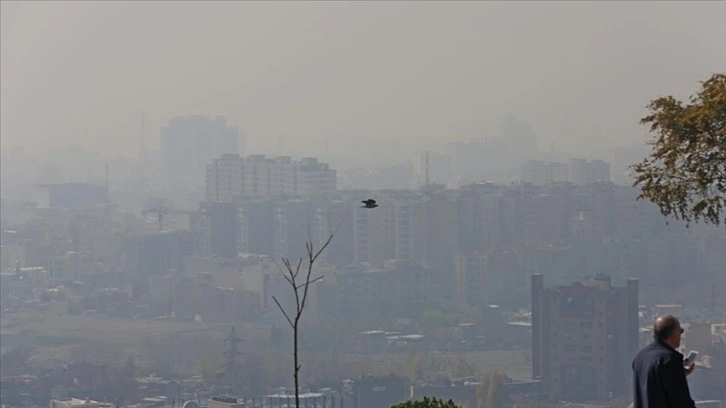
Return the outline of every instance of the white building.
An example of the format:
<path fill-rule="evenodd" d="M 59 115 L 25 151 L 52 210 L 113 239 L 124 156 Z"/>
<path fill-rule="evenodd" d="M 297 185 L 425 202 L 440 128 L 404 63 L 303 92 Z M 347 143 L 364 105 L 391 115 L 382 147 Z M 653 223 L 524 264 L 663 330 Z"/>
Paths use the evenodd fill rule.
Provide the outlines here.
<path fill-rule="evenodd" d="M 319 162 L 314 158 L 305 158 L 298 162 L 293 161 L 291 157 L 280 157 L 268 158 L 263 155 L 251 155 L 245 158 L 235 154 L 225 154 L 209 163 L 206 168 L 206 198 L 208 202 L 237 202 L 242 198 L 292 195 L 313 196 L 335 191 L 337 187 L 337 174 L 335 170 L 329 168 L 328 164 Z"/>
<path fill-rule="evenodd" d="M 296 174 L 295 193 L 302 195 L 316 195 L 325 193 L 335 191 L 337 187 L 337 175 L 335 170 L 329 168 L 328 164 L 319 162 L 314 158 L 303 158 L 296 166 Z"/>
<path fill-rule="evenodd" d="M 233 202 L 243 194 L 243 183 L 244 161 L 238 154 L 224 154 L 219 158 L 214 160 L 206 166 L 206 193 L 207 201 L 214 202 Z"/>
<path fill-rule="evenodd" d="M 113 404 L 106 403 L 102 403 L 88 399 L 86 400 L 74 398 L 66 398 L 68 399 L 51 400 L 49 404 L 49 408 L 111 408 Z"/>

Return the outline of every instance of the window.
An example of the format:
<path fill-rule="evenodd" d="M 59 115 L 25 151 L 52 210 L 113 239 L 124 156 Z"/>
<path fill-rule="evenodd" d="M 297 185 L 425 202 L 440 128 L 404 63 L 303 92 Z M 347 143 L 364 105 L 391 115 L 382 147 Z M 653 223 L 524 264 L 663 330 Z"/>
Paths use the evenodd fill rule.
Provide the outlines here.
<path fill-rule="evenodd" d="M 595 309 L 593 300 L 592 300 L 590 291 L 586 291 L 577 289 L 575 290 L 571 290 L 560 298 L 560 314 L 566 318 L 583 318 L 585 319 L 590 318 L 594 315 Z"/>

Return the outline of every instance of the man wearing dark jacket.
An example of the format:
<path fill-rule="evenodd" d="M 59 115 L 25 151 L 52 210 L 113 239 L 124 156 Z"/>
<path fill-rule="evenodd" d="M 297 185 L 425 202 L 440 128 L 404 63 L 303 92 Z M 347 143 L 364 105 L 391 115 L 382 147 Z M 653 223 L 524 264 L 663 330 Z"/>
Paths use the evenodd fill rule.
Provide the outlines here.
<path fill-rule="evenodd" d="M 634 408 L 695 408 L 695 403 L 691 397 L 686 377 L 695 369 L 695 362 L 688 367 L 684 367 L 684 356 L 676 350 L 680 346 L 681 338 L 683 331 L 677 318 L 670 315 L 666 315 L 656 318 L 653 331 L 655 340 L 639 352 L 634 359 L 633 364 L 634 378 Z"/>

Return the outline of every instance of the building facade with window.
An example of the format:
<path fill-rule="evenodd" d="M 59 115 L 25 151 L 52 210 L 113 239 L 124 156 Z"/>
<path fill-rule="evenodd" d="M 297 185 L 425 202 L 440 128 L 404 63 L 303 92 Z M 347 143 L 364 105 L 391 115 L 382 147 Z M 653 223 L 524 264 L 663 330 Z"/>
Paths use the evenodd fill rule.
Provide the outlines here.
<path fill-rule="evenodd" d="M 533 378 L 542 380 L 543 394 L 551 398 L 572 401 L 602 401 L 614 397 L 628 397 L 631 387 L 631 362 L 638 349 L 638 280 L 629 278 L 625 287 L 613 287 L 609 276 L 599 275 L 587 282 L 578 282 L 571 285 L 545 288 L 543 275 L 536 274 L 531 276 L 532 300 L 532 316 Z"/>

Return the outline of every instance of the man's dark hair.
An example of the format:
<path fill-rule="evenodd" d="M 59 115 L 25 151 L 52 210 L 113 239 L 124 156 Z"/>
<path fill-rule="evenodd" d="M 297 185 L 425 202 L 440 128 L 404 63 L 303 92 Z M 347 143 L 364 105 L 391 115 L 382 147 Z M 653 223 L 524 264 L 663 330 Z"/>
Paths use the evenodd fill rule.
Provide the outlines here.
<path fill-rule="evenodd" d="M 677 318 L 671 315 L 665 315 L 657 318 L 654 324 L 653 333 L 653 337 L 657 340 L 665 340 L 679 330 L 680 330 L 680 324 Z"/>

